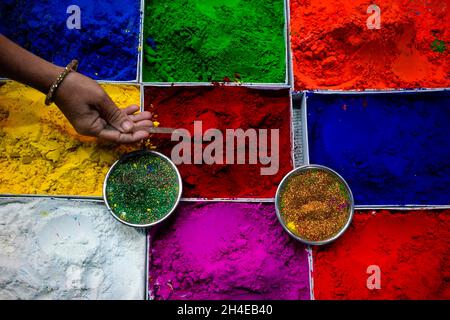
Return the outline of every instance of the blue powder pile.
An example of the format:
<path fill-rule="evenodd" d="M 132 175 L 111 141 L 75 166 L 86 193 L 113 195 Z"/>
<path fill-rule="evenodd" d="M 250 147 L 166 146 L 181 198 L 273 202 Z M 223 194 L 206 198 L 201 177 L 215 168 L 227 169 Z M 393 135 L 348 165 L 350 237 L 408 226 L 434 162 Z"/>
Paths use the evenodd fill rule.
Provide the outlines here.
<path fill-rule="evenodd" d="M 128 81 L 137 79 L 137 66 L 139 39 L 140 0 L 101 0 L 97 1 L 79 0 L 48 0 L 38 1 L 16 0 L 1 0 L 0 5 L 0 32 L 27 49 L 43 58 L 61 66 L 65 66 L 73 59 L 80 60 L 79 72 L 98 80 L 105 80 Z M 69 30 L 66 25 L 66 19 L 72 15 L 65 12 L 70 5 L 77 5 L 81 11 L 81 29 L 75 29 Z"/>
<path fill-rule="evenodd" d="M 450 92 L 436 92 L 369 94 L 308 94 L 307 98 L 309 154 L 311 163 L 322 164 L 339 172 L 348 182 L 352 190 L 357 205 L 404 205 L 408 204 L 431 205 L 450 205 Z"/>

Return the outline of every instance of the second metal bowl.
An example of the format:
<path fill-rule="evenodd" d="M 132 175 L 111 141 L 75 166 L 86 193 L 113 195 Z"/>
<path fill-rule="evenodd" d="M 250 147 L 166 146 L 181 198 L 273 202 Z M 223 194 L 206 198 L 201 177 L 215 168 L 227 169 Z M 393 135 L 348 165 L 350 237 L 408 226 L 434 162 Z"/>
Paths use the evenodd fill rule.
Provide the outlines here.
<path fill-rule="evenodd" d="M 319 165 L 305 165 L 295 169 L 290 172 L 283 178 L 278 187 L 276 194 L 275 201 L 276 213 L 279 221 L 284 229 L 290 236 L 303 243 L 309 245 L 320 245 L 327 244 L 335 240 L 341 236 L 347 229 L 351 223 L 353 217 L 354 211 L 354 199 L 350 188 L 347 183 L 338 173 L 331 169 L 327 167 Z M 339 232 L 332 237 L 331 238 L 319 241 L 313 241 L 302 238 L 294 233 L 286 226 L 281 213 L 280 204 L 280 193 L 283 191 L 288 180 L 300 172 L 311 170 L 312 169 L 318 169 L 323 170 L 337 177 L 340 181 L 345 187 L 348 193 L 350 202 L 349 215 L 348 219 L 346 223 Z"/>

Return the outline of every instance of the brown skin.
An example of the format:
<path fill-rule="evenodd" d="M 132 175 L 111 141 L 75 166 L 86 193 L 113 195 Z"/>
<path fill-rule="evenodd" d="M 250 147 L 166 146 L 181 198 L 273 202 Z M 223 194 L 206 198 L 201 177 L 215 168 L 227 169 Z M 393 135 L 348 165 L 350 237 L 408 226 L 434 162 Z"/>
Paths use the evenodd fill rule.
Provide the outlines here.
<path fill-rule="evenodd" d="M 119 109 L 103 89 L 93 80 L 77 72 L 70 72 L 63 81 L 57 90 L 53 100 L 79 134 L 96 137 L 109 141 L 120 143 L 130 143 L 139 141 L 149 137 L 148 129 L 153 126 L 150 112 L 135 113 L 140 109 L 137 105 L 131 105 L 124 109 Z M 52 84 L 64 68 L 52 64 L 27 51 L 0 34 L 0 75 L 26 84 L 46 94 Z"/>

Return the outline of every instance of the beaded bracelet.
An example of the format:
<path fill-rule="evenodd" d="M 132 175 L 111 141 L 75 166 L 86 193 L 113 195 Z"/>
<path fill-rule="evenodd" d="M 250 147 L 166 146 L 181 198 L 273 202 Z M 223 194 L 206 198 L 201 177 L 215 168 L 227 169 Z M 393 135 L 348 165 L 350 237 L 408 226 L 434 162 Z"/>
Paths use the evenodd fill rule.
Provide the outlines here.
<path fill-rule="evenodd" d="M 51 86 L 47 95 L 46 96 L 45 103 L 46 105 L 50 105 L 53 101 L 53 97 L 56 91 L 61 83 L 68 74 L 72 71 L 76 71 L 76 70 L 78 66 L 78 60 L 72 60 L 64 69 L 64 71 L 59 75 L 55 81 Z"/>

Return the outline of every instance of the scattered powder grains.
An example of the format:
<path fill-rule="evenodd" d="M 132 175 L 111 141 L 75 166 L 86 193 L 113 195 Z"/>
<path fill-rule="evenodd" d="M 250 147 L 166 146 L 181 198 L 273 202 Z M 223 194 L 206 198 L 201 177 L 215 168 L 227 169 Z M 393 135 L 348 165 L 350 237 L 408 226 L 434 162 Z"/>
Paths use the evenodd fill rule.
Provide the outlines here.
<path fill-rule="evenodd" d="M 103 180 L 109 168 L 120 155 L 130 150 L 134 146 L 122 146 L 118 147 L 110 144 L 101 144 L 93 138 L 79 136 L 56 106 L 44 106 L 44 95 L 35 90 L 12 81 L 8 81 L 0 87 L 0 193 L 28 194 L 79 195 L 94 195 L 101 196 Z M 140 98 L 139 88 L 135 86 L 117 85 L 103 85 L 103 87 L 117 105 L 123 107 L 133 104 L 139 104 Z"/>
<path fill-rule="evenodd" d="M 178 166 L 183 180 L 183 196 L 206 198 L 262 197 L 269 198 L 274 197 L 278 184 L 282 179 L 292 168 L 290 145 L 290 110 L 289 93 L 288 89 L 276 90 L 262 90 L 239 87 L 217 86 L 213 87 L 145 87 L 145 109 L 158 115 L 159 122 L 164 123 L 164 127 L 181 128 L 189 131 L 192 137 L 194 133 L 194 121 L 201 121 L 203 134 L 210 128 L 218 129 L 224 136 L 223 146 L 224 156 L 226 152 L 226 129 L 256 129 L 268 129 L 267 146 L 269 155 L 279 152 L 279 168 L 275 175 L 261 175 L 261 168 L 269 167 L 258 160 L 256 164 L 249 164 L 248 153 L 248 143 L 246 147 L 246 159 L 245 164 L 227 164 L 224 157 L 224 164 L 205 164 L 193 164 L 194 146 L 194 139 L 191 140 L 191 164 L 182 164 Z M 151 140 L 159 150 L 170 157 L 172 150 L 179 142 L 172 142 L 170 135 L 154 135 Z M 271 143 L 271 136 L 270 129 L 279 129 L 279 143 Z M 203 150 L 211 143 L 203 141 Z"/>
<path fill-rule="evenodd" d="M 251 299 L 310 299 L 309 270 L 307 252 L 304 246 L 289 237 L 283 230 L 277 220 L 272 203 L 256 203 L 184 202 L 177 210 L 170 225 L 160 230 L 161 233 L 152 238 L 150 254 L 149 294 L 152 299 L 180 299 L 184 300 L 217 299 L 246 300 Z"/>
<path fill-rule="evenodd" d="M 280 194 L 280 213 L 286 227 L 296 235 L 301 238 L 310 241 L 324 241 L 332 238 L 341 231 L 349 220 L 351 207 L 350 196 L 344 183 L 335 175 L 322 169 L 312 168 L 300 171 L 290 175 L 286 181 L 283 189 Z"/>
<path fill-rule="evenodd" d="M 180 188 L 177 173 L 171 163 L 159 156 L 152 153 L 142 153 L 142 150 L 137 153 L 128 155 L 117 163 L 111 171 L 107 181 L 106 190 L 106 195 L 108 203 L 115 215 L 122 220 L 132 224 L 143 225 L 152 223 L 163 219 L 173 208 L 178 198 Z"/>
<path fill-rule="evenodd" d="M 17 0 L 1 0 L 0 5 L 0 32 L 22 46 L 45 59 L 62 66 L 66 65 L 73 59 L 78 59 L 80 63 L 78 70 L 82 73 L 97 79 L 118 80 L 123 81 L 136 80 L 139 38 L 140 0 L 100 0 L 96 1 L 80 0 L 51 0 L 39 1 Z M 74 25 L 72 4 L 78 6 L 80 11 L 80 29 L 68 29 L 66 22 L 69 26 Z"/>
<path fill-rule="evenodd" d="M 375 213 L 363 212 L 355 214 L 353 222 L 349 230 L 337 243 L 324 247 L 314 248 L 313 254 L 314 272 L 314 291 L 316 299 L 450 299 L 449 275 L 450 263 L 450 232 L 448 227 L 450 222 L 450 211 L 429 211 L 380 211 Z M 368 266 L 378 266 L 381 271 L 380 283 L 381 289 L 368 290 L 367 281 L 369 277 L 376 274 L 371 270 L 367 273 Z M 371 278 L 368 284 L 373 285 L 375 280 Z"/>
<path fill-rule="evenodd" d="M 447 27 L 449 5 L 448 1 L 436 0 L 425 1 L 413 0 L 380 0 L 376 2 L 381 11 L 381 29 L 368 29 L 366 22 L 369 16 L 367 9 L 373 2 L 364 0 L 347 1 L 343 0 L 291 0 L 291 35 L 296 89 L 360 89 L 373 88 L 382 89 L 389 88 L 450 87 L 450 57 L 448 49 L 450 34 Z"/>
<path fill-rule="evenodd" d="M 355 205 L 403 205 L 407 204 L 430 205 L 450 205 L 450 107 L 450 92 L 422 92 L 420 93 L 362 94 L 310 94 L 307 99 L 309 156 L 311 162 L 332 168 L 341 174 L 350 186 L 355 198 Z"/>
<path fill-rule="evenodd" d="M 284 83 L 286 75 L 286 53 L 284 31 L 285 22 L 284 15 L 284 1 L 280 0 L 269 1 L 263 0 L 234 0 L 230 1 L 212 0 L 175 0 L 171 1 L 159 0 L 146 0 L 145 6 L 143 81 L 162 82 L 232 81 L 264 83 Z"/>

